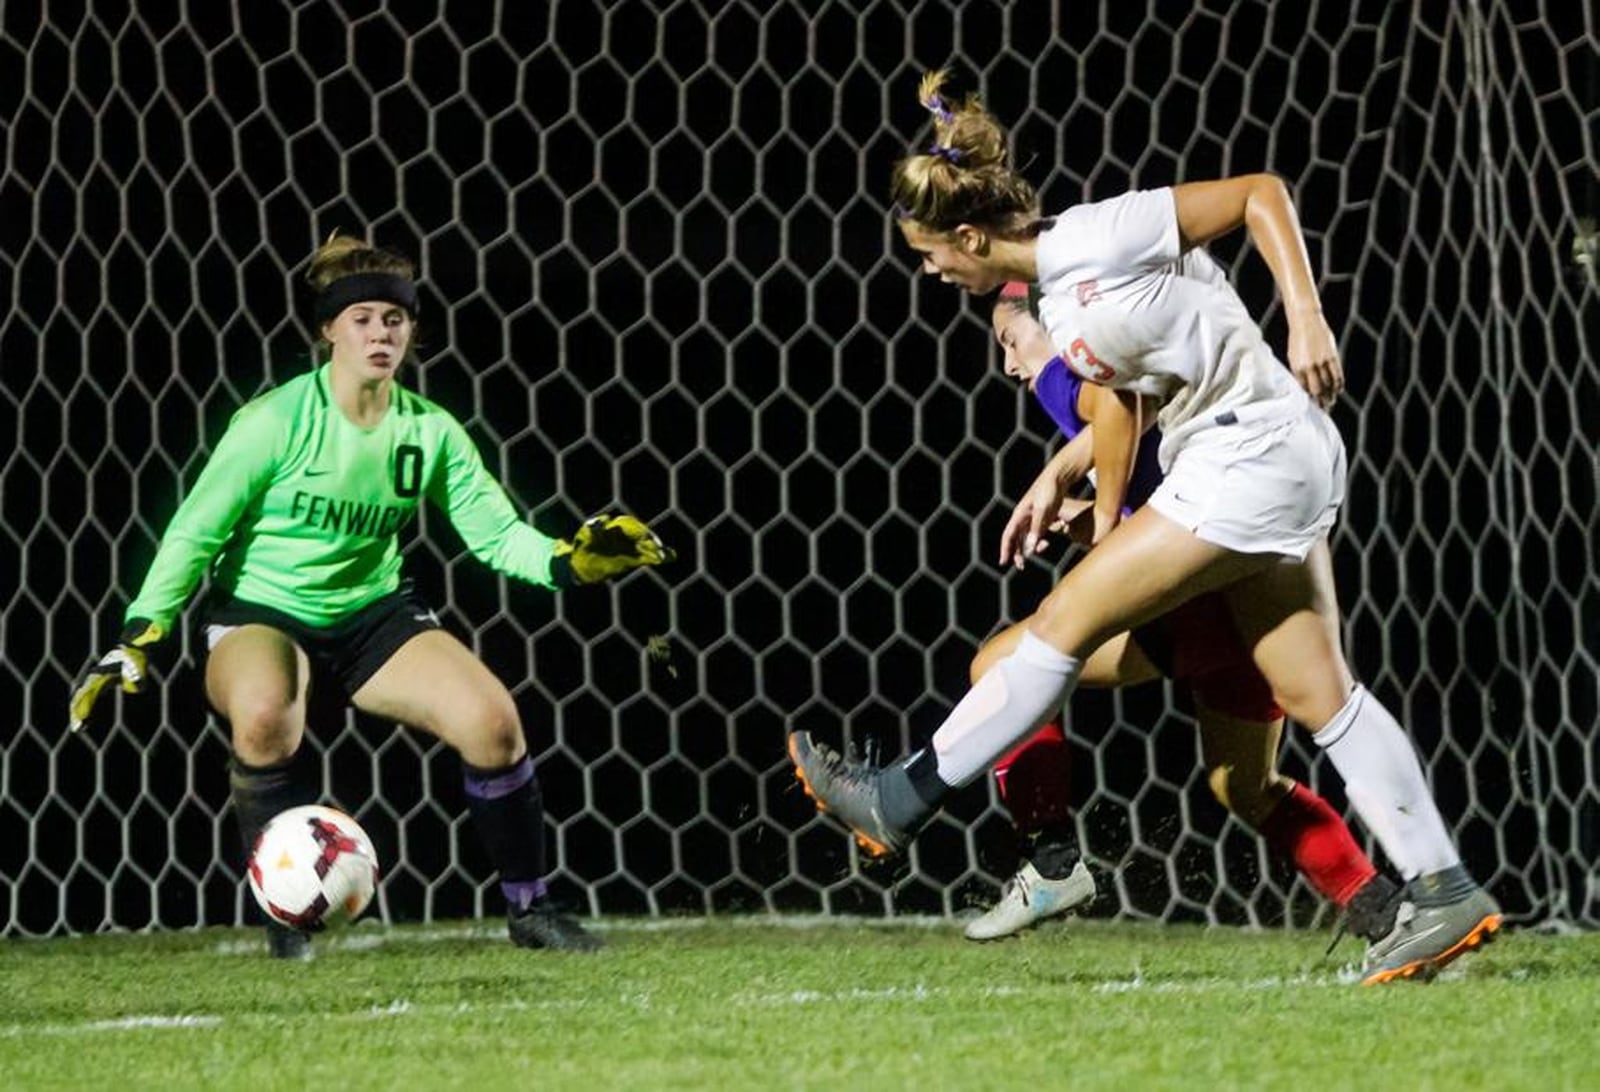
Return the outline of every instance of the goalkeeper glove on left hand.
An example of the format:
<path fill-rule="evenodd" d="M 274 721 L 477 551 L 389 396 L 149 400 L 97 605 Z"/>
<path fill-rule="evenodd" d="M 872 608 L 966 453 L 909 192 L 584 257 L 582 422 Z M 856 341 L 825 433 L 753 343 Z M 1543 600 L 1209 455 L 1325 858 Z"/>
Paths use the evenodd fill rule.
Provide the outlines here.
<path fill-rule="evenodd" d="M 116 646 L 88 667 L 76 682 L 70 701 L 69 731 L 76 733 L 84 727 L 102 691 L 114 680 L 119 680 L 123 692 L 136 693 L 144 689 L 148 677 L 147 648 L 166 636 L 164 628 L 145 619 L 132 619 L 127 624 Z"/>
<path fill-rule="evenodd" d="M 602 514 L 591 518 L 583 523 L 571 540 L 558 540 L 551 562 L 551 576 L 559 588 L 574 584 L 591 584 L 617 576 L 640 566 L 662 564 L 676 556 L 645 523 L 634 516 Z"/>

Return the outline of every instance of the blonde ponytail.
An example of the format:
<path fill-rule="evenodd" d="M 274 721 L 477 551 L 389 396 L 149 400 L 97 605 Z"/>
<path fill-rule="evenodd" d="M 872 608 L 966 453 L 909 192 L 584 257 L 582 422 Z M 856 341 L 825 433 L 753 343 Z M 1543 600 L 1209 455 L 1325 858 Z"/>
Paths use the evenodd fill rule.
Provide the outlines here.
<path fill-rule="evenodd" d="M 918 101 L 932 116 L 932 140 L 895 163 L 890 187 L 896 215 L 932 230 L 949 230 L 966 222 L 1005 234 L 1026 233 L 1038 220 L 1038 197 L 1033 185 L 1011 168 L 1007 132 L 971 95 L 954 104 L 942 93 L 949 74 L 943 69 L 927 72 L 918 85 Z"/>

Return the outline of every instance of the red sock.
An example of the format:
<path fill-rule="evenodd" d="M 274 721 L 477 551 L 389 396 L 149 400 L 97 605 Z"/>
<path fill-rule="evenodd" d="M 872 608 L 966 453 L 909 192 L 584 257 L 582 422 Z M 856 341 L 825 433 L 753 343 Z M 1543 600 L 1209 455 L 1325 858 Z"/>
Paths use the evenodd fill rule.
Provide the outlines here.
<path fill-rule="evenodd" d="M 1317 891 L 1341 907 L 1376 873 L 1375 867 L 1357 844 L 1344 821 L 1322 797 L 1303 785 L 1296 783 L 1293 788 L 1269 813 L 1261 825 L 1260 832 L 1273 852 L 1291 861 Z"/>
<path fill-rule="evenodd" d="M 1018 833 L 1025 836 L 1037 833 L 1048 824 L 1065 821 L 1070 818 L 1070 763 L 1068 746 L 1061 724 L 1053 720 L 1001 758 L 995 765 L 994 772 L 1002 799 L 1010 811 Z"/>

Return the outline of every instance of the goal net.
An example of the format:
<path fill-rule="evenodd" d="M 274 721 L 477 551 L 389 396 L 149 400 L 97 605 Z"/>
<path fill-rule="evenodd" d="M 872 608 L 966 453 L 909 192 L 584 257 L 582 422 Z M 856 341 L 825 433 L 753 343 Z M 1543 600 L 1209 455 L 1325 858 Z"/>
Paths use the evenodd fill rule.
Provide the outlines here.
<path fill-rule="evenodd" d="M 419 5 L 395 2 L 136 5 L 1 4 L 0 428 L 15 438 L 0 456 L 0 743 L 0 930 L 18 935 L 247 921 L 226 785 L 227 733 L 204 706 L 199 635 L 184 628 L 157 688 L 81 738 L 66 736 L 66 697 L 78 669 L 113 637 L 167 519 L 240 402 L 309 366 L 303 261 L 337 227 L 417 255 L 425 278 L 419 390 L 456 412 L 538 527 L 561 535 L 587 514 L 621 506 L 655 522 L 680 553 L 676 566 L 557 596 L 499 579 L 466 555 L 443 518 L 425 515 L 406 549 L 418 586 L 516 695 L 545 790 L 556 892 L 587 912 L 953 913 L 991 896 L 1017 858 L 991 783 L 963 790 L 900 864 L 874 867 L 796 790 L 784 753 L 785 732 L 802 727 L 887 757 L 924 741 L 964 691 L 969 656 L 999 622 L 1022 617 L 1052 583 L 1051 565 L 1007 575 L 992 562 L 1000 527 L 1050 447 L 1048 422 L 1000 372 L 981 309 L 917 275 L 886 208 L 888 167 L 926 123 L 913 95 L 921 71 L 943 65 L 1015 127 L 1018 158 L 1053 208 L 1146 186 L 1272 169 L 1291 183 L 1351 383 L 1335 417 L 1351 451 L 1349 499 L 1333 545 L 1354 667 L 1409 729 L 1469 865 L 1521 922 L 1600 920 L 1597 244 L 1597 26 L 1583 3 L 1257 3 L 657 2 Z M 1105 895 L 1094 912 L 1176 920 L 1311 924 L 1327 909 L 1207 794 L 1192 724 L 1160 686 L 1074 697 L 1070 722 L 1079 833 Z M 456 758 L 426 736 L 320 709 L 301 760 L 372 833 L 385 863 L 382 912 L 405 921 L 499 912 L 493 874 L 467 828 Z M 1285 333 L 1265 266 L 1235 237 L 1217 246 L 1275 345 Z M 1282 766 L 1344 807 L 1336 776 L 1294 728 Z"/>

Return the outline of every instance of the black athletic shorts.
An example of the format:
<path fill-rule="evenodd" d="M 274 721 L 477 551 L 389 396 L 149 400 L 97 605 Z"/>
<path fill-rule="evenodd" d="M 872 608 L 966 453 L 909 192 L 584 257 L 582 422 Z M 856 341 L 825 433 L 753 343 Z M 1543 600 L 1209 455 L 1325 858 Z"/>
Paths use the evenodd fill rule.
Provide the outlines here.
<path fill-rule="evenodd" d="M 288 634 L 308 656 L 315 674 L 325 675 L 341 688 L 348 699 L 380 669 L 400 647 L 417 634 L 442 627 L 437 614 L 415 592 L 409 580 L 396 590 L 327 627 L 310 626 L 279 610 L 216 593 L 209 598 L 201 615 L 208 651 L 223 634 L 213 627 L 228 628 L 246 624 L 263 624 Z"/>

